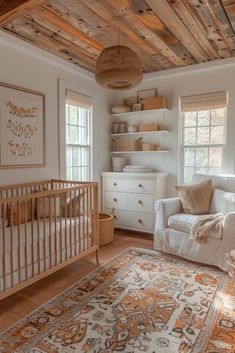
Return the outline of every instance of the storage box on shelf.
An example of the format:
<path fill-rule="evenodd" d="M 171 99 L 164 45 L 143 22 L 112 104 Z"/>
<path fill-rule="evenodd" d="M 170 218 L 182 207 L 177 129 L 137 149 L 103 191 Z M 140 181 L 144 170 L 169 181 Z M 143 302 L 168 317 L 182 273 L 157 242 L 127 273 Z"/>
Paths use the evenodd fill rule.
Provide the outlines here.
<path fill-rule="evenodd" d="M 154 207 L 155 201 L 161 198 L 166 198 L 168 195 L 168 173 L 124 173 L 106 172 L 102 174 L 102 206 L 103 212 L 110 212 L 114 207 L 116 211 L 116 227 L 152 233 L 154 232 L 155 216 Z"/>
<path fill-rule="evenodd" d="M 142 149 L 142 140 L 140 137 L 139 139 L 133 140 L 119 140 L 113 139 L 113 151 L 119 152 L 126 151 L 141 151 Z"/>
<path fill-rule="evenodd" d="M 143 132 L 156 131 L 160 131 L 160 125 L 158 124 L 144 124 L 140 123 L 139 125 L 138 123 L 139 132 Z"/>
<path fill-rule="evenodd" d="M 167 108 L 167 101 L 166 97 L 151 97 L 153 98 L 149 98 L 143 99 L 142 104 L 142 109 L 144 110 L 159 109 L 163 108 Z"/>
<path fill-rule="evenodd" d="M 142 150 L 145 151 L 154 151 L 161 150 L 161 149 L 160 145 L 149 143 L 143 143 L 142 146 Z"/>

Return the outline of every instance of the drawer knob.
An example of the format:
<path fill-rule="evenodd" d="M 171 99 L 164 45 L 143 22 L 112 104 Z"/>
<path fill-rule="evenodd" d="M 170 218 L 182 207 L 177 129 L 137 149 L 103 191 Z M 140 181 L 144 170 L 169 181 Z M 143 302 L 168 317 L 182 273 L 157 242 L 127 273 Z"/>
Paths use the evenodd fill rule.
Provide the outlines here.
<path fill-rule="evenodd" d="M 142 224 L 144 222 L 140 219 L 139 218 L 138 223 Z"/>
<path fill-rule="evenodd" d="M 137 202 L 141 205 L 144 203 L 142 202 L 144 201 L 140 200 Z"/>
<path fill-rule="evenodd" d="M 117 186 L 117 183 L 115 182 L 114 181 L 113 186 Z"/>
<path fill-rule="evenodd" d="M 115 215 L 113 216 L 116 221 L 117 217 L 117 216 Z"/>
<path fill-rule="evenodd" d="M 139 184 L 138 187 L 142 188 L 144 186 L 141 184 Z"/>
<path fill-rule="evenodd" d="M 117 202 L 117 198 L 113 198 L 113 201 L 116 202 Z"/>

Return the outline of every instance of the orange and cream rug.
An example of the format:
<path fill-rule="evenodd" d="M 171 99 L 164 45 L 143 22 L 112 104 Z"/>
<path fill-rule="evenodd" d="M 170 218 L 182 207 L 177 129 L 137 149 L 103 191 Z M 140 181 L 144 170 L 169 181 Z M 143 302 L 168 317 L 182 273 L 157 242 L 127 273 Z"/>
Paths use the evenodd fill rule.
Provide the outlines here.
<path fill-rule="evenodd" d="M 232 287 L 232 282 L 226 274 L 214 268 L 204 266 L 153 251 L 141 249 L 129 249 L 97 269 L 61 294 L 57 296 L 5 331 L 0 334 L 0 353 L 17 352 L 26 353 L 103 353 L 120 352 L 133 353 L 137 352 L 156 353 L 235 353 L 235 294 Z"/>

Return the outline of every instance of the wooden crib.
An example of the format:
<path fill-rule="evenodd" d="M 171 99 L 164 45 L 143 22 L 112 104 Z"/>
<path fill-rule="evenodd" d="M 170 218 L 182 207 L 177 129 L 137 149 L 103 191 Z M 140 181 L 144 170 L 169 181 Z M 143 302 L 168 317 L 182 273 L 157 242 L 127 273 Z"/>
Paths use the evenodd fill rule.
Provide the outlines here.
<path fill-rule="evenodd" d="M 98 223 L 98 184 L 94 182 L 87 183 L 54 179 L 24 184 L 0 186 L 0 300 L 70 264 L 78 259 L 96 251 L 96 260 L 99 264 Z"/>

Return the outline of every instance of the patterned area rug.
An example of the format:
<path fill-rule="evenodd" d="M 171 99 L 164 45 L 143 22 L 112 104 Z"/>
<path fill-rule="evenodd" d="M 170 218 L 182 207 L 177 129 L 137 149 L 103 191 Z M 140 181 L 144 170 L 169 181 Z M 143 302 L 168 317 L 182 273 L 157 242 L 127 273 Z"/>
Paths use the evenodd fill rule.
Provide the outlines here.
<path fill-rule="evenodd" d="M 235 298 L 232 288 L 232 282 L 225 273 L 210 267 L 203 266 L 153 251 L 141 249 L 129 249 L 94 271 L 67 290 L 39 308 L 4 332 L 0 336 L 0 352 L 43 353 L 103 353 L 120 352 L 133 353 L 137 352 L 162 353 L 235 353 Z"/>

